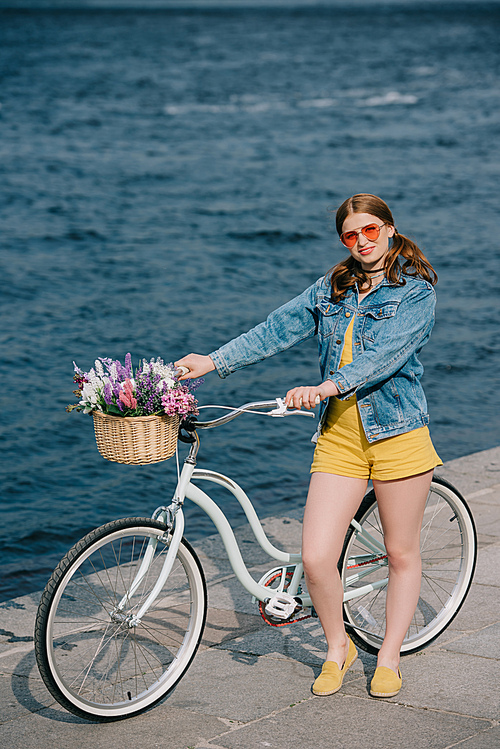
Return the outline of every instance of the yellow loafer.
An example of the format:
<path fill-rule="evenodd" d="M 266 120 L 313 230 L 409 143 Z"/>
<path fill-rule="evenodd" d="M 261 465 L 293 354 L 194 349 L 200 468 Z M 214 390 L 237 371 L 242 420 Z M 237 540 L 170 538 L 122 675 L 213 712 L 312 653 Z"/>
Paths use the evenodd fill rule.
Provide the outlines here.
<path fill-rule="evenodd" d="M 397 674 L 391 669 L 387 667 L 377 667 L 370 686 L 370 695 L 377 697 L 391 697 L 398 694 L 402 685 L 402 677 L 399 669 Z"/>
<path fill-rule="evenodd" d="M 358 655 L 357 650 L 349 637 L 349 647 L 346 659 L 341 669 L 336 662 L 326 661 L 323 665 L 321 673 L 315 681 L 312 688 L 313 694 L 320 696 L 327 696 L 336 692 L 341 688 L 344 676 L 348 669 L 355 661 Z"/>

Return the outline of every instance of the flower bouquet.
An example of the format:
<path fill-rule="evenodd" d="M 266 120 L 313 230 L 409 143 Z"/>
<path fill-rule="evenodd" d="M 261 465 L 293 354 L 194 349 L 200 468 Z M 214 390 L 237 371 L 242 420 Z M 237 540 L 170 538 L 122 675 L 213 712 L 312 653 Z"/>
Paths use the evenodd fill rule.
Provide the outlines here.
<path fill-rule="evenodd" d="M 175 453 L 180 417 L 198 413 L 196 400 L 193 393 L 202 381 L 183 383 L 178 382 L 177 372 L 173 364 L 165 364 L 162 359 L 143 360 L 134 375 L 130 354 L 126 354 L 124 365 L 109 358 L 99 358 L 88 372 L 84 372 L 74 363 L 74 380 L 78 388 L 72 392 L 80 399 L 78 403 L 67 407 L 68 411 L 76 410 L 92 413 L 98 450 L 108 460 L 131 464 L 146 464 L 166 460 Z"/>

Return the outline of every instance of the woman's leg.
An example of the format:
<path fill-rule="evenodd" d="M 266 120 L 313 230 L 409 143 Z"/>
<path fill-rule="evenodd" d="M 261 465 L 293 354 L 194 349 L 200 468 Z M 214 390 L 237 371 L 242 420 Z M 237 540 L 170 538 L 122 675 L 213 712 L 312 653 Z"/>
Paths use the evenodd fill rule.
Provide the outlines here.
<path fill-rule="evenodd" d="M 398 673 L 400 649 L 418 603 L 421 583 L 420 534 L 425 505 L 433 474 L 432 470 L 422 474 L 394 481 L 373 481 L 388 556 L 389 570 L 389 578 L 386 601 L 386 630 L 384 640 L 378 655 L 378 666 L 385 666 Z"/>
<path fill-rule="evenodd" d="M 359 506 L 366 490 L 367 480 L 347 477 L 326 473 L 316 472 L 311 475 L 310 486 L 304 515 L 302 551 L 305 575 L 308 589 L 325 634 L 328 646 L 326 660 L 335 661 L 341 668 L 347 655 L 348 643 L 343 622 L 342 602 L 343 598 L 343 589 L 337 567 L 347 529 Z"/>

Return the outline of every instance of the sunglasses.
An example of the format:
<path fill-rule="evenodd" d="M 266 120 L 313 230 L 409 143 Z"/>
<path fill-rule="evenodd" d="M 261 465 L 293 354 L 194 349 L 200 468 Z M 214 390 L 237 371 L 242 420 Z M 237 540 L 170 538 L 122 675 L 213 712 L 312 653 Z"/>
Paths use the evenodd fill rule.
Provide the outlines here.
<path fill-rule="evenodd" d="M 348 249 L 353 248 L 358 240 L 359 234 L 363 234 L 369 241 L 376 241 L 379 237 L 381 228 L 387 224 L 378 225 L 374 223 L 365 226 L 358 230 L 347 231 L 340 235 L 340 240 Z"/>

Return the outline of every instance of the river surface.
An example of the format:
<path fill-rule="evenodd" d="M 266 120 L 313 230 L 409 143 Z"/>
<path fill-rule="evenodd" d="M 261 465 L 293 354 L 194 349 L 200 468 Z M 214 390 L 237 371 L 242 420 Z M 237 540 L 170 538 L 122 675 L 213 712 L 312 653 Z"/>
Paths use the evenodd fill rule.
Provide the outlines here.
<path fill-rule="evenodd" d="M 433 439 L 443 461 L 498 445 L 498 247 L 500 8 L 478 2 L 438 6 L 355 3 L 354 7 L 218 10 L 0 10 L 1 335 L 0 390 L 2 464 L 1 468 L 0 547 L 2 562 L 0 600 L 41 588 L 62 555 L 85 532 L 116 517 L 147 515 L 172 495 L 176 461 L 148 467 L 128 467 L 104 461 L 96 451 L 91 417 L 64 411 L 72 399 L 72 361 L 88 369 L 97 356 L 174 359 L 191 351 L 207 353 L 265 318 L 269 311 L 296 295 L 345 255 L 332 230 L 331 211 L 353 192 L 374 192 L 389 202 L 401 232 L 417 239 L 439 274 L 437 321 L 431 340 L 422 352 Z M 260 516 L 283 514 L 304 505 L 314 421 L 300 417 L 283 420 L 247 415 L 228 426 L 202 435 L 199 463 L 229 474 L 248 490 Z M 316 343 L 311 341 L 222 381 L 212 373 L 198 392 L 201 403 L 231 405 L 283 395 L 291 385 L 318 381 Z M 187 507 L 187 539 L 194 540 L 214 531 L 211 521 L 195 507 Z M 220 490 L 217 495 L 233 524 L 244 522 L 240 509 Z"/>

